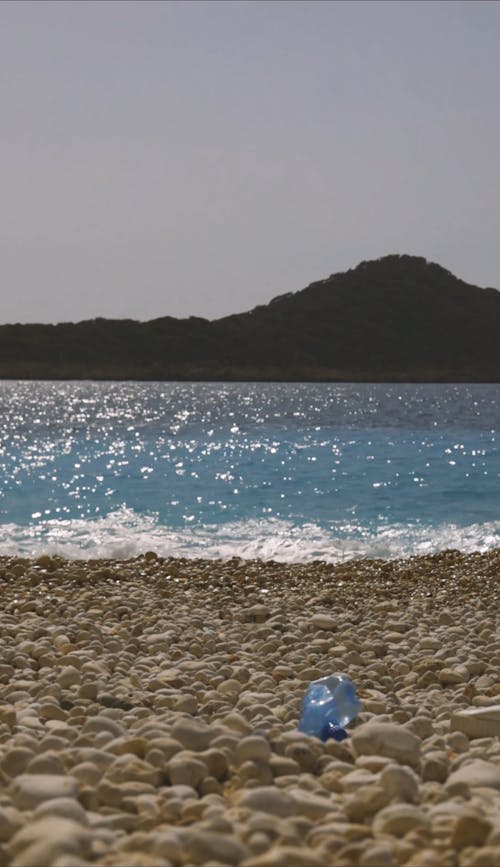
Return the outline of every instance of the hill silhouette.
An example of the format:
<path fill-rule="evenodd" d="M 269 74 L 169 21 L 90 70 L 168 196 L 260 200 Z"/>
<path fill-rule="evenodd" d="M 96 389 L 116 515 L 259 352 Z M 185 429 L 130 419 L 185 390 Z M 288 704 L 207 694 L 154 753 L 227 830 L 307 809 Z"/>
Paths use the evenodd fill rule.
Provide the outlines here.
<path fill-rule="evenodd" d="M 282 295 L 248 312 L 236 314 L 212 321 L 196 317 L 178 319 L 168 316 L 145 322 L 99 318 L 77 323 L 0 325 L 0 378 L 194 380 L 447 381 L 500 381 L 500 291 L 469 285 L 444 268 L 421 257 L 397 254 L 360 263 L 357 267 L 313 283 L 301 291 Z"/>

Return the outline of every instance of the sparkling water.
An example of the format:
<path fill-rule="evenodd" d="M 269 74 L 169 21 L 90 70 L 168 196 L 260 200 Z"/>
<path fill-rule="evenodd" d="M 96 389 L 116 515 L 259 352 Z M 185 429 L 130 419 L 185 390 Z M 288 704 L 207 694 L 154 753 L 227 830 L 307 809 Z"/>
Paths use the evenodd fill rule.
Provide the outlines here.
<path fill-rule="evenodd" d="M 32 555 L 48 551 L 79 557 L 127 557 L 152 549 L 165 556 L 257 557 L 287 561 L 339 560 L 355 556 L 395 557 L 444 549 L 485 550 L 500 545 L 500 513 L 499 385 L 437 385 L 349 384 L 4 382 L 0 382 L 0 552 Z"/>

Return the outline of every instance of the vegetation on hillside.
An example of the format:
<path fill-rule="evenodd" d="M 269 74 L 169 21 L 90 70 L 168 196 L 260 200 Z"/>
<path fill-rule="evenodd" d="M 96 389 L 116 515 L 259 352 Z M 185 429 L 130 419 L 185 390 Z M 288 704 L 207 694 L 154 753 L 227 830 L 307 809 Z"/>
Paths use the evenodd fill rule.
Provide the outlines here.
<path fill-rule="evenodd" d="M 213 321 L 199 318 L 177 319 L 168 316 L 149 321 L 95 319 L 77 323 L 0 325 L 0 378 L 184 379 L 209 380 L 480 381 L 500 381 L 500 292 L 494 289 L 483 289 L 467 284 L 442 267 L 415 256 L 393 255 L 362 263 L 355 268 L 314 283 L 297 293 L 287 293 L 249 311 Z"/>

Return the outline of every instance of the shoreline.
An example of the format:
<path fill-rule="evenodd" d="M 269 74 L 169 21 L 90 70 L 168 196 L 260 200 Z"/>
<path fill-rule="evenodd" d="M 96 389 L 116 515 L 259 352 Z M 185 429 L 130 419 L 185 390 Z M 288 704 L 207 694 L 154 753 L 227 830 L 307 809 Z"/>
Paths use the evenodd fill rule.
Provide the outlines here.
<path fill-rule="evenodd" d="M 500 381 L 500 374 L 481 374 L 472 378 L 468 373 L 455 376 L 447 371 L 439 376 L 434 376 L 416 373 L 412 375 L 405 374 L 399 375 L 392 372 L 378 377 L 364 373 L 357 375 L 347 374 L 298 374 L 287 378 L 282 373 L 272 374 L 264 372 L 259 375 L 254 373 L 229 376 L 225 370 L 218 377 L 209 370 L 205 376 L 179 375 L 167 375 L 160 377 L 155 373 L 148 374 L 134 373 L 126 369 L 121 376 L 117 371 L 99 372 L 85 370 L 78 374 L 70 371 L 57 373 L 44 371 L 29 373 L 23 368 L 9 373 L 0 368 L 0 382 L 5 383 L 17 382 L 92 383 L 120 383 L 135 382 L 153 384 L 246 384 L 295 384 L 358 385 L 498 385 Z"/>
<path fill-rule="evenodd" d="M 469 707 L 485 710 L 500 703 L 498 609 L 500 598 L 500 548 L 484 553 L 445 552 L 399 560 L 351 560 L 340 564 L 159 558 L 153 551 L 129 560 L 0 557 L 0 599 L 3 615 L 0 679 L 0 865 L 68 867 L 185 867 L 193 865 L 244 867 L 490 867 L 500 864 L 500 738 L 472 738 L 449 725 L 452 715 Z M 307 737 L 296 731 L 302 699 L 310 681 L 337 671 L 349 675 L 364 705 L 343 743 Z"/>
<path fill-rule="evenodd" d="M 72 579 L 81 587 L 85 580 L 113 579 L 113 573 L 125 569 L 127 577 L 152 576 L 160 579 L 175 575 L 190 583 L 205 580 L 207 571 L 221 571 L 229 579 L 241 581 L 246 571 L 264 585 L 269 578 L 291 579 L 308 583 L 333 581 L 344 578 L 350 586 L 345 583 L 335 586 L 340 599 L 345 601 L 351 591 L 362 595 L 367 582 L 372 583 L 378 577 L 384 578 L 386 593 L 392 588 L 407 597 L 411 590 L 417 591 L 426 585 L 426 593 L 439 596 L 434 569 L 439 568 L 439 579 L 441 583 L 456 579 L 455 569 L 460 565 L 463 574 L 458 577 L 461 589 L 476 588 L 483 594 L 492 588 L 500 590 L 500 547 L 481 551 L 464 552 L 452 548 L 425 554 L 414 554 L 404 557 L 380 557 L 358 556 L 335 562 L 319 559 L 308 561 L 289 561 L 247 557 L 211 558 L 180 556 L 162 556 L 152 549 L 130 557 L 66 557 L 61 554 L 43 553 L 34 557 L 21 554 L 0 554 L 0 581 L 21 583 L 29 577 L 34 587 L 44 579 L 52 581 Z M 479 570 L 480 575 L 472 574 L 472 570 Z"/>

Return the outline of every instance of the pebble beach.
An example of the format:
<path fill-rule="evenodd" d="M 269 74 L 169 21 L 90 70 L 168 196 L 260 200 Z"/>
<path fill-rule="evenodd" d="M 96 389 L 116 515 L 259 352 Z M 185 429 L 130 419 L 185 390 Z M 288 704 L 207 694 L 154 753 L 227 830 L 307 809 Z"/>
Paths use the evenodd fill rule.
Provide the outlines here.
<path fill-rule="evenodd" d="M 457 713 L 467 709 L 485 710 L 500 704 L 500 641 L 498 629 L 500 550 L 464 555 L 455 550 L 401 561 L 361 560 L 334 565 L 318 562 L 298 565 L 235 559 L 223 561 L 162 558 L 151 551 L 135 559 L 70 561 L 58 557 L 0 558 L 0 866 L 27 867 L 223 867 L 500 867 L 500 737 L 467 735 L 456 722 Z M 344 742 L 322 741 L 297 732 L 302 700 L 310 681 L 335 672 L 347 674 L 355 682 L 363 707 Z"/>

